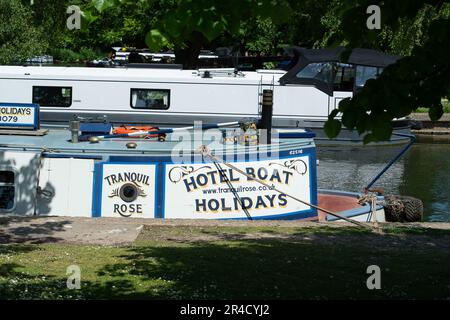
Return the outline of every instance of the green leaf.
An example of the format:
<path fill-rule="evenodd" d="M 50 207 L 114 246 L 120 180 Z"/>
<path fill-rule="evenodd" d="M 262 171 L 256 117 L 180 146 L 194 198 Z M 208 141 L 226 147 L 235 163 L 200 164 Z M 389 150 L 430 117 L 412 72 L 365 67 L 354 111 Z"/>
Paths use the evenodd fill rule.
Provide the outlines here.
<path fill-rule="evenodd" d="M 89 10 L 85 10 L 80 12 L 82 17 L 86 22 L 91 23 L 97 20 L 98 18 L 98 16 L 93 15 L 92 12 L 88 11 Z"/>
<path fill-rule="evenodd" d="M 379 141 L 386 141 L 390 139 L 393 130 L 392 123 L 392 119 L 385 113 L 378 114 L 374 113 L 372 113 L 370 117 L 372 122 L 372 133 L 375 138 Z"/>
<path fill-rule="evenodd" d="M 334 111 L 333 109 L 329 115 L 329 119 L 333 119 L 338 115 L 339 111 L 338 109 L 334 109 Z"/>
<path fill-rule="evenodd" d="M 442 104 L 440 103 L 437 105 L 435 105 L 430 108 L 429 109 L 428 113 L 430 118 L 432 121 L 436 121 L 440 119 L 444 113 Z"/>
<path fill-rule="evenodd" d="M 342 116 L 342 124 L 347 128 L 351 130 L 355 128 L 358 118 L 358 113 L 352 110 L 347 110 L 349 111 L 344 112 Z"/>
<path fill-rule="evenodd" d="M 342 125 L 340 121 L 335 119 L 328 119 L 325 124 L 324 129 L 326 134 L 329 138 L 333 138 L 337 137 L 341 130 Z"/>
<path fill-rule="evenodd" d="M 155 51 L 160 51 L 163 47 L 168 45 L 170 43 L 169 42 L 165 36 L 157 29 L 152 29 L 151 31 L 147 33 L 145 40 L 145 41 L 149 48 Z"/>
<path fill-rule="evenodd" d="M 92 0 L 92 3 L 96 10 L 100 12 L 100 13 L 106 9 L 107 9 L 114 6 L 115 5 L 114 0 Z"/>
<path fill-rule="evenodd" d="M 363 139 L 363 142 L 365 145 L 371 142 L 376 142 L 377 140 L 374 136 L 373 134 L 369 133 L 365 135 Z"/>
<path fill-rule="evenodd" d="M 351 108 L 352 106 L 352 102 L 351 98 L 345 98 L 339 102 L 338 107 L 341 112 L 345 112 Z"/>

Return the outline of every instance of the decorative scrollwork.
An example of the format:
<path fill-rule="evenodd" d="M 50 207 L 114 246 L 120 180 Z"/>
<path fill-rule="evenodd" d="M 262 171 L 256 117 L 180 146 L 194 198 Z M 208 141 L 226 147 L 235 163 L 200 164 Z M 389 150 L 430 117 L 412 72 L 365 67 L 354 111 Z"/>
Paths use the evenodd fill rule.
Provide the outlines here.
<path fill-rule="evenodd" d="M 195 170 L 193 166 L 178 166 L 171 169 L 168 176 L 170 181 L 174 183 L 177 183 L 183 179 L 184 177 L 203 169 L 211 169 L 211 167 L 209 166 L 203 166 Z"/>
<path fill-rule="evenodd" d="M 290 169 L 295 171 L 301 175 L 305 175 L 308 171 L 308 168 L 306 163 L 302 160 L 298 159 L 293 159 L 295 160 L 288 160 L 281 164 L 282 163 L 270 163 L 269 166 L 274 165 L 276 165 Z"/>

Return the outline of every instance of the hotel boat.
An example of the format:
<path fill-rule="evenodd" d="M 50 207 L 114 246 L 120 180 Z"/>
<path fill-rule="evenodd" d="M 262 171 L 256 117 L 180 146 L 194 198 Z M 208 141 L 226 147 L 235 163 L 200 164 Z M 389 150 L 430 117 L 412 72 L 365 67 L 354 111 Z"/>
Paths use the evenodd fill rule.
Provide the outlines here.
<path fill-rule="evenodd" d="M 244 131 L 229 124 L 208 130 L 166 130 L 163 136 L 159 130 L 142 136 L 109 135 L 111 125 L 103 123 L 84 123 L 77 127 L 77 122 L 72 122 L 71 131 L 64 128 L 39 129 L 39 105 L 5 103 L 0 105 L 0 209 L 0 215 L 39 216 L 117 217 L 185 219 L 284 219 L 333 220 L 337 217 L 317 210 L 316 205 L 350 219 L 369 221 L 374 217 L 380 222 L 385 220 L 383 207 L 377 206 L 373 213 L 369 204 L 358 204 L 358 194 L 318 190 L 316 180 L 316 150 L 312 133 L 301 130 L 297 130 L 290 133 L 273 129 L 271 143 L 262 143 L 258 131 Z M 197 150 L 205 144 L 213 156 L 219 158 L 221 162 Z M 91 135 L 88 141 L 76 141 L 87 134 Z M 261 180 L 270 186 L 265 185 L 255 179 Z"/>
<path fill-rule="evenodd" d="M 316 143 L 362 143 L 362 137 L 344 128 L 337 139 L 329 140 L 323 132 L 323 126 L 330 112 L 336 108 L 342 99 L 350 97 L 370 79 L 378 76 L 386 66 L 396 61 L 396 57 L 365 49 L 355 49 L 345 63 L 339 60 L 344 48 L 311 50 L 300 48 L 294 48 L 294 57 L 286 70 L 260 70 L 243 72 L 232 69 L 214 69 L 182 70 L 178 65 L 131 65 L 115 68 L 43 67 L 0 66 L 0 102 L 17 103 L 34 103 L 40 105 L 40 118 L 44 127 L 65 124 L 75 116 L 87 118 L 105 117 L 108 122 L 119 124 L 149 124 L 161 126 L 182 126 L 198 121 L 205 123 L 218 123 L 259 117 L 263 90 L 269 89 L 274 91 L 273 127 L 279 128 L 305 128 L 316 133 Z M 394 133 L 409 133 L 409 125 L 407 119 L 394 120 Z M 394 135 L 390 143 L 401 143 L 407 141 L 403 136 Z"/>

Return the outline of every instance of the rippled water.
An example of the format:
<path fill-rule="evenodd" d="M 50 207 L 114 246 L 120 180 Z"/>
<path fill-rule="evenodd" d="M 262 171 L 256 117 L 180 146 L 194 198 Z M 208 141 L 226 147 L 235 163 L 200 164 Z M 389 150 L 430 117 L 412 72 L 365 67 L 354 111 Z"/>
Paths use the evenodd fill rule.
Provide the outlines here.
<path fill-rule="evenodd" d="M 450 140 L 445 140 L 440 143 L 426 141 L 417 143 L 404 155 L 402 159 L 391 167 L 386 173 L 374 186 L 384 188 L 386 193 L 412 196 L 421 199 L 424 204 L 424 221 L 450 221 Z M 319 188 L 361 192 L 370 181 L 400 149 L 400 147 L 325 147 L 318 146 L 317 156 L 319 160 L 318 173 L 318 184 Z"/>

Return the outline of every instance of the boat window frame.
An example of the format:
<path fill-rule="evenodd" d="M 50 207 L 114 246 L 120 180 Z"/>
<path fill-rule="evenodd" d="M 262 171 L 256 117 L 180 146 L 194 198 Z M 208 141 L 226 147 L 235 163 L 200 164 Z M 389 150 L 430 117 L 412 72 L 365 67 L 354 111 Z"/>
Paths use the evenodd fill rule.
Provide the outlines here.
<path fill-rule="evenodd" d="M 13 200 L 13 204 L 11 208 L 1 208 L 0 206 L 0 213 L 9 213 L 14 211 L 16 207 L 17 203 L 18 188 L 18 184 L 17 179 L 19 175 L 18 176 L 18 172 L 15 168 L 8 166 L 0 166 L 0 172 L 3 171 L 8 172 L 12 172 L 14 176 L 13 175 L 14 179 L 12 183 L 10 182 L 0 182 L 0 188 L 3 187 L 13 187 L 14 189 Z"/>
<path fill-rule="evenodd" d="M 47 86 L 39 85 L 35 85 L 33 86 L 32 87 L 32 103 L 39 104 L 40 107 L 58 108 L 68 108 L 72 106 L 73 102 L 73 87 L 71 86 Z M 53 88 L 66 89 L 70 89 L 70 104 L 68 105 L 48 105 L 42 104 L 38 102 L 35 102 L 35 88 Z"/>
<path fill-rule="evenodd" d="M 170 108 L 171 100 L 171 89 L 148 88 L 147 88 L 130 88 L 130 106 L 132 109 L 139 110 L 167 110 Z M 163 92 L 167 93 L 167 107 L 163 108 L 155 108 L 139 107 L 133 106 L 133 91 L 137 91 L 135 90 L 152 91 L 156 91 Z"/>

